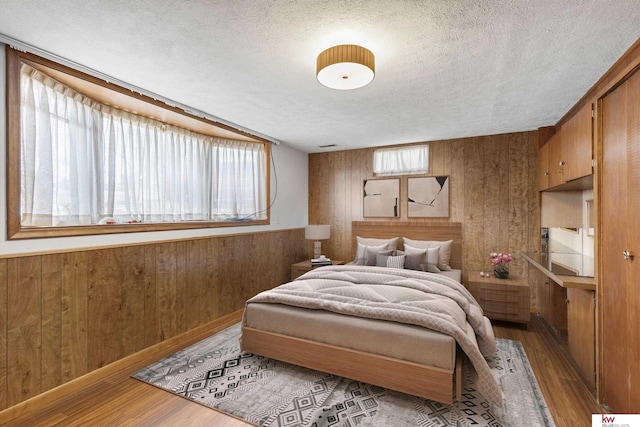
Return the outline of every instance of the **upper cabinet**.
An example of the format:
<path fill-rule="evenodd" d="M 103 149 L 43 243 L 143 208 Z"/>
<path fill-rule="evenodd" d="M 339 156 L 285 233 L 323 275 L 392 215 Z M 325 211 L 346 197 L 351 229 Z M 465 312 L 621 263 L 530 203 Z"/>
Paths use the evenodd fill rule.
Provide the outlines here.
<path fill-rule="evenodd" d="M 537 178 L 538 190 L 541 191 L 546 190 L 549 186 L 549 148 L 550 144 L 547 141 L 543 146 L 539 148 L 537 161 L 538 165 L 537 172 Z"/>
<path fill-rule="evenodd" d="M 592 108 L 591 104 L 587 104 L 575 115 L 561 127 L 562 152 L 563 170 L 563 181 L 566 182 L 592 174 L 593 144 Z"/>
<path fill-rule="evenodd" d="M 560 128 L 538 152 L 538 189 L 542 191 L 548 189 L 565 189 L 567 183 L 585 177 L 591 176 L 593 172 L 592 162 L 593 154 L 592 142 L 593 138 L 592 111 L 591 104 L 587 104 Z M 578 188 L 582 188 L 584 184 L 580 182 Z"/>
<path fill-rule="evenodd" d="M 548 161 L 549 179 L 548 188 L 556 187 L 564 182 L 563 176 L 563 172 L 565 161 L 563 160 L 562 139 L 562 131 L 557 131 L 549 140 L 547 143 L 549 152 Z"/>

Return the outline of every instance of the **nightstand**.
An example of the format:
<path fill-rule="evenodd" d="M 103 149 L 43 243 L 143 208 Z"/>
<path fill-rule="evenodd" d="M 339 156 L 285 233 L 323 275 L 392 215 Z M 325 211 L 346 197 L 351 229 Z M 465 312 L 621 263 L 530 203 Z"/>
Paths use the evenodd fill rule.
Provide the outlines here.
<path fill-rule="evenodd" d="M 301 262 L 296 263 L 291 265 L 291 280 L 294 280 L 301 275 L 317 267 L 311 265 L 311 260 L 306 260 Z M 332 260 L 332 265 L 340 265 L 344 264 L 344 261 L 340 261 Z"/>
<path fill-rule="evenodd" d="M 486 317 L 493 320 L 500 320 L 525 324 L 527 330 L 530 319 L 530 289 L 528 283 L 522 278 L 515 276 L 511 276 L 507 279 L 500 279 L 492 275 L 488 277 L 481 277 L 479 271 L 473 271 L 469 273 L 467 288 L 482 307 Z"/>

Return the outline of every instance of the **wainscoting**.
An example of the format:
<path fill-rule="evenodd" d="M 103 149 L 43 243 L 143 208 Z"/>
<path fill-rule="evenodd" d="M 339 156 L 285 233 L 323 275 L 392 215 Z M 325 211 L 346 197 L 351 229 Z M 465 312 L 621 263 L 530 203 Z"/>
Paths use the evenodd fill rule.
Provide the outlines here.
<path fill-rule="evenodd" d="M 400 188 L 399 218 L 363 218 L 363 180 L 374 178 L 372 167 L 373 149 L 366 149 L 310 154 L 309 159 L 309 224 L 331 224 L 331 239 L 322 242 L 323 252 L 330 257 L 343 260 L 352 260 L 355 253 L 351 246 L 351 221 L 395 221 L 428 222 L 449 221 L 463 223 L 463 272 L 490 269 L 489 252 L 511 252 L 517 255 L 512 268 L 514 274 L 528 277 L 528 264 L 517 256 L 519 250 L 530 250 L 540 247 L 539 198 L 536 186 L 536 162 L 539 138 L 537 131 L 430 142 L 431 176 L 450 175 L 450 218 L 407 218 L 407 177 L 401 177 Z"/>
<path fill-rule="evenodd" d="M 152 345 L 242 308 L 246 299 L 261 291 L 288 281 L 291 264 L 306 259 L 308 250 L 303 228 L 248 234 L 244 234 L 109 248 L 0 259 L 0 411 Z"/>

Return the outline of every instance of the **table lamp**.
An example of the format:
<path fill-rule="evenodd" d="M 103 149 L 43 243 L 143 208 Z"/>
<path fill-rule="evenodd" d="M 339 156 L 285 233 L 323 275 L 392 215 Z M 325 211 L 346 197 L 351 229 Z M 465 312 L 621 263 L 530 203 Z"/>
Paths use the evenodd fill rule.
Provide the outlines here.
<path fill-rule="evenodd" d="M 314 240 L 314 259 L 320 258 L 321 254 L 321 244 L 320 240 L 329 239 L 330 237 L 330 225 L 309 225 L 305 227 L 305 239 L 310 240 Z"/>

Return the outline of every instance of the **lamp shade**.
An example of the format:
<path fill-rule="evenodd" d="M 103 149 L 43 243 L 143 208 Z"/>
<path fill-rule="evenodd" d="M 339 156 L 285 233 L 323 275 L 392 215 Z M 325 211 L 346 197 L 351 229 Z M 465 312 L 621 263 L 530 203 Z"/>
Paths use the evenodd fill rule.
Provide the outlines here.
<path fill-rule="evenodd" d="M 305 227 L 305 239 L 310 240 L 324 240 L 330 238 L 330 225 L 309 225 Z"/>
<path fill-rule="evenodd" d="M 317 80 L 326 87 L 342 90 L 348 90 L 362 87 L 370 83 L 373 79 L 375 75 L 375 59 L 373 53 L 369 50 L 363 47 L 356 45 L 338 45 L 325 50 L 318 55 L 316 67 Z"/>

